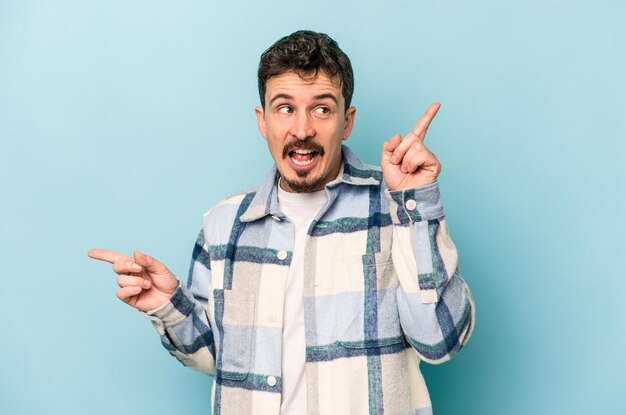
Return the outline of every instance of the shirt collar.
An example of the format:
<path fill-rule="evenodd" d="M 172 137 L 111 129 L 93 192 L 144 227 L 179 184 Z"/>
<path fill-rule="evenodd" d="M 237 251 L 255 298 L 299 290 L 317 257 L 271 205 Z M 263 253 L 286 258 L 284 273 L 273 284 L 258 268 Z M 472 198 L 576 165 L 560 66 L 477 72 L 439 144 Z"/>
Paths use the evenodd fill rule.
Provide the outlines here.
<path fill-rule="evenodd" d="M 284 219 L 284 215 L 278 210 L 277 186 L 279 175 L 276 165 L 273 165 L 270 171 L 258 187 L 256 192 L 250 204 L 240 217 L 241 222 L 250 222 L 259 219 L 268 215 L 273 215 Z M 342 145 L 342 151 L 343 161 L 341 169 L 336 179 L 326 184 L 326 189 L 331 190 L 337 187 L 342 183 L 350 185 L 362 186 L 379 185 L 382 179 L 382 174 L 380 170 L 371 166 L 367 165 L 357 158 L 347 146 Z"/>

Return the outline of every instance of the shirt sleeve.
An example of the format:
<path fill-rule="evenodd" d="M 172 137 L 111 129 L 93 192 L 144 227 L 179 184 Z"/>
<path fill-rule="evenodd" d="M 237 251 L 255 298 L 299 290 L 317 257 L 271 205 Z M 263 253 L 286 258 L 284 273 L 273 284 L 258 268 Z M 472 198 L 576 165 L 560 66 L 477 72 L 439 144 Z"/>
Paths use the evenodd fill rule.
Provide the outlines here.
<path fill-rule="evenodd" d="M 179 283 L 179 286 L 166 303 L 158 308 L 147 312 L 146 314 L 159 334 L 162 343 L 169 353 L 176 358 L 184 365 L 194 370 L 209 374 L 215 374 L 215 346 L 213 332 L 208 321 L 207 308 L 207 295 L 211 277 L 209 250 L 205 241 L 202 229 L 194 245 L 188 280 L 186 287 Z"/>
<path fill-rule="evenodd" d="M 392 255 L 394 266 L 400 282 L 396 294 L 401 325 L 407 342 L 416 350 L 421 359 L 431 363 L 441 363 L 448 360 L 461 350 L 468 341 L 474 326 L 474 304 L 468 287 L 460 273 L 456 248 L 450 237 L 443 210 L 438 183 L 436 182 L 419 188 L 394 191 L 385 190 L 389 200 L 393 229 Z"/>

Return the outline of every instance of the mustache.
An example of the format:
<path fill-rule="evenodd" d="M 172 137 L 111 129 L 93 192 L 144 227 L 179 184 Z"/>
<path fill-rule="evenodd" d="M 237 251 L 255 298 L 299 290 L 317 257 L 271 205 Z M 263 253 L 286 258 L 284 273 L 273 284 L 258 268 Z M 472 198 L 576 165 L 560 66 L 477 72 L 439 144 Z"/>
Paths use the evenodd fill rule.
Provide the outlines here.
<path fill-rule="evenodd" d="M 307 150 L 318 152 L 320 156 L 323 156 L 325 152 L 322 146 L 316 143 L 309 140 L 303 140 L 301 141 L 299 140 L 286 144 L 283 149 L 282 158 L 286 158 L 288 154 L 292 151 L 296 149 Z"/>

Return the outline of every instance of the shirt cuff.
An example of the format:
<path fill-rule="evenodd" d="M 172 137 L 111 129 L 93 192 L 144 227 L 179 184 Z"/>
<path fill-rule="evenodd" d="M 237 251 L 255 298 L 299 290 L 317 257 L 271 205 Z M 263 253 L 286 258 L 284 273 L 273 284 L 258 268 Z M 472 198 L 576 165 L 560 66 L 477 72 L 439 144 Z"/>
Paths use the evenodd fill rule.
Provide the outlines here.
<path fill-rule="evenodd" d="M 440 218 L 444 216 L 443 207 L 438 182 L 435 182 L 430 184 L 416 188 L 391 191 L 386 188 L 385 193 L 390 203 L 390 211 L 392 223 L 396 225 L 409 225 L 410 223 Z"/>
<path fill-rule="evenodd" d="M 154 323 L 160 323 L 166 326 L 173 326 L 184 320 L 193 312 L 195 305 L 195 300 L 192 294 L 179 281 L 179 285 L 168 301 L 156 309 L 150 310 L 145 313 L 145 316 Z"/>

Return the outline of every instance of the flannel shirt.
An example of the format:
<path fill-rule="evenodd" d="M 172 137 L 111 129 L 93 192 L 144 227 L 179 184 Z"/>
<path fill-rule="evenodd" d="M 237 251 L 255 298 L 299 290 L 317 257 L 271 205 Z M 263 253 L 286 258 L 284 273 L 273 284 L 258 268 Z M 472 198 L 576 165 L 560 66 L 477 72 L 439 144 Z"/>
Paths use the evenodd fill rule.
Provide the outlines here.
<path fill-rule="evenodd" d="M 440 364 L 455 355 L 468 340 L 473 329 L 474 307 L 470 292 L 459 272 L 456 249 L 449 236 L 437 183 L 413 189 L 390 192 L 386 187 L 380 169 L 360 162 L 344 145 L 342 169 L 337 179 L 326 185 L 328 200 L 309 227 L 304 258 L 304 294 L 307 400 L 308 414 L 432 414 L 431 403 L 419 365 L 420 361 Z M 277 196 L 278 171 L 274 167 L 264 182 L 220 202 L 204 215 L 202 227 L 194 247 L 187 286 L 181 284 L 166 304 L 148 313 L 166 349 L 186 366 L 214 376 L 212 398 L 214 414 L 279 414 L 281 403 L 281 346 L 284 294 L 294 241 L 294 227 L 278 209 Z"/>

